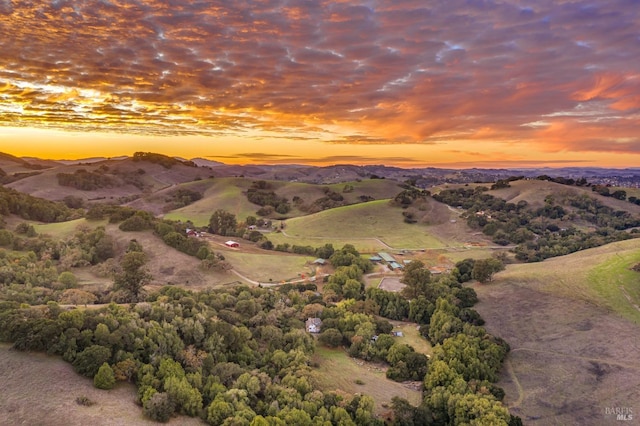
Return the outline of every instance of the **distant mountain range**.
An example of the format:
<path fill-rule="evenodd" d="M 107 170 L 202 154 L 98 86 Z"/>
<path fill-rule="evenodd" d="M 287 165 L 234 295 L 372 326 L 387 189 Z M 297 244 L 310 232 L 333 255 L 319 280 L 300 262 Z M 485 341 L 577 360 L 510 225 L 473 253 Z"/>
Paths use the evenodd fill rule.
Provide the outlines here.
<path fill-rule="evenodd" d="M 636 187 L 640 186 L 640 168 L 628 168 L 622 169 L 591 167 L 528 168 L 490 169 L 480 168 L 452 169 L 431 167 L 419 168 L 404 168 L 381 165 L 359 165 L 343 164 L 328 166 L 314 166 L 294 164 L 283 164 L 273 165 L 265 164 L 231 165 L 202 158 L 189 159 L 177 158 L 182 161 L 194 164 L 199 171 L 192 170 L 188 174 L 195 178 L 209 177 L 240 176 L 270 180 L 280 180 L 313 183 L 334 183 L 373 178 L 391 179 L 401 181 L 413 179 L 417 186 L 426 187 L 443 183 L 491 182 L 513 176 L 535 177 L 545 175 L 552 177 L 585 178 L 592 183 L 616 186 Z M 132 160 L 128 156 L 110 157 L 94 157 L 75 160 L 54 160 L 31 157 L 16 157 L 10 154 L 0 153 L 0 177 L 4 176 L 4 183 L 12 182 L 32 176 L 38 171 L 55 168 L 56 173 L 65 172 L 65 168 L 72 167 L 71 172 L 81 165 L 92 166 L 107 164 L 111 167 Z"/>

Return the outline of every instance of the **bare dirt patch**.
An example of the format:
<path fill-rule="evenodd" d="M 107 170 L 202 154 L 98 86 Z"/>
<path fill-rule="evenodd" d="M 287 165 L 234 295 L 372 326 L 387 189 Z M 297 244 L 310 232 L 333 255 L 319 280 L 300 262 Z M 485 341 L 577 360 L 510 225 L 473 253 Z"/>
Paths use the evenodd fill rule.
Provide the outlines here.
<path fill-rule="evenodd" d="M 94 387 L 92 381 L 75 373 L 71 365 L 59 358 L 37 353 L 26 353 L 10 350 L 8 344 L 0 344 L 0 381 L 2 388 L 0 403 L 0 424 L 11 425 L 81 426 L 88 425 L 100 426 L 123 425 L 148 425 L 159 424 L 144 417 L 141 408 L 135 404 L 136 393 L 134 385 L 120 384 L 111 391 L 100 390 Z M 169 425 L 198 425 L 205 424 L 198 419 L 181 416 L 171 419 Z M 92 406 L 82 406 L 75 402 L 77 397 L 85 397 L 94 402 Z"/>
<path fill-rule="evenodd" d="M 520 416 L 526 424 L 541 425 L 598 425 L 619 424 L 611 410 L 615 408 L 631 408 L 637 424 L 636 413 L 640 412 L 640 329 L 636 323 L 622 318 L 611 311 L 584 300 L 545 293 L 514 281 L 500 280 L 490 285 L 475 285 L 480 301 L 475 307 L 487 322 L 486 327 L 488 331 L 507 340 L 512 349 L 505 364 L 499 384 L 506 392 L 505 402 L 513 414 Z"/>
<path fill-rule="evenodd" d="M 391 292 L 399 292 L 407 286 L 400 282 L 400 277 L 384 277 L 379 284 L 379 288 Z"/>

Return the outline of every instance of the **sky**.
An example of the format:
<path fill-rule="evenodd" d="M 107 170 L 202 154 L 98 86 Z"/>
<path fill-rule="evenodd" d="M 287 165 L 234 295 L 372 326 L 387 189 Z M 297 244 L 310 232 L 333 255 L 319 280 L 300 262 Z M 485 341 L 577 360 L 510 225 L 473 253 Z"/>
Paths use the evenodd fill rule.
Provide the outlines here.
<path fill-rule="evenodd" d="M 435 1 L 424 0 L 362 1 L 290 0 L 236 1 L 192 0 L 71 0 L 35 1 L 0 0 L 0 151 L 15 155 L 62 159 L 127 155 L 139 150 L 191 158 L 200 157 L 227 163 L 382 164 L 409 167 L 534 167 L 579 166 L 619 167 L 640 166 L 640 8 L 637 0 Z"/>

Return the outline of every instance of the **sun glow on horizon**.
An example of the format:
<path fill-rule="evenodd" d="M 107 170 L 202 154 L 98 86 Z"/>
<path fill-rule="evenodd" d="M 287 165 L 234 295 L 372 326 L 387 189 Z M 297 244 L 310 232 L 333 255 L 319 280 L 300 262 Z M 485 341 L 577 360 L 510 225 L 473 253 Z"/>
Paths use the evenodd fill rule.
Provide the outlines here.
<path fill-rule="evenodd" d="M 640 9 L 621 9 L 604 0 L 581 0 L 570 5 L 544 0 L 525 10 L 516 0 L 493 4 L 426 1 L 423 5 L 407 0 L 390 3 L 324 1 L 301 4 L 294 10 L 280 3 L 226 2 L 184 3 L 177 14 L 156 0 L 141 0 L 138 6 L 115 8 L 103 3 L 66 6 L 11 2 L 0 10 L 0 54 L 5 59 L 0 66 L 0 151 L 27 156 L 66 158 L 131 155 L 134 151 L 150 151 L 185 157 L 208 157 L 235 164 L 284 162 L 323 165 L 339 162 L 398 165 L 404 167 L 488 167 L 532 165 L 629 167 L 640 163 L 640 50 L 635 29 Z M 589 27 L 572 25 L 589 11 Z"/>

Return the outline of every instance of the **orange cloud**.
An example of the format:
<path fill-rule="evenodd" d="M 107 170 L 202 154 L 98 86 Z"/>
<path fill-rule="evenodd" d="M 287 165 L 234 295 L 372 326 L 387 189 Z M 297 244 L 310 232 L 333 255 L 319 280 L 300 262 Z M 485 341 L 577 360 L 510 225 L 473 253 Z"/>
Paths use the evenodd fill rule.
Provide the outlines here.
<path fill-rule="evenodd" d="M 640 98 L 640 47 L 637 42 L 638 8 L 620 8 L 605 0 L 571 3 L 542 0 L 527 8 L 514 0 L 494 4 L 489 2 L 399 0 L 394 2 L 336 1 L 293 2 L 247 1 L 170 2 L 163 0 L 142 0 L 136 3 L 112 2 L 0 2 L 0 125 L 73 131 L 172 137 L 252 138 L 263 141 L 289 138 L 296 145 L 325 140 L 335 146 L 402 144 L 417 152 L 417 146 L 459 145 L 464 151 L 495 155 L 495 144 L 522 144 L 532 151 L 639 153 L 634 142 Z M 432 159 L 435 151 L 419 151 Z"/>

